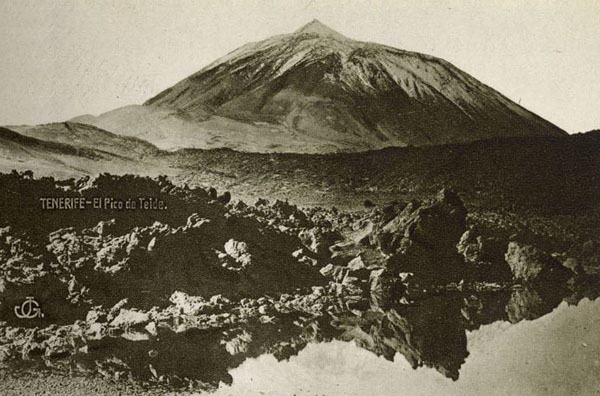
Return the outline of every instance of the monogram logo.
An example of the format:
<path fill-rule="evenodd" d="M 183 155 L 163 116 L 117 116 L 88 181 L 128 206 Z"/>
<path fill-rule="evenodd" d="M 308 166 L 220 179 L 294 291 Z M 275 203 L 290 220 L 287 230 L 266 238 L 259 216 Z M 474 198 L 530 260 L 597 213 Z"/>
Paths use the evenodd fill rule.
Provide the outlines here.
<path fill-rule="evenodd" d="M 42 312 L 38 302 L 34 300 L 34 297 L 26 297 L 26 300 L 19 306 L 14 306 L 14 312 L 17 318 L 22 319 L 44 318 L 44 314 Z"/>

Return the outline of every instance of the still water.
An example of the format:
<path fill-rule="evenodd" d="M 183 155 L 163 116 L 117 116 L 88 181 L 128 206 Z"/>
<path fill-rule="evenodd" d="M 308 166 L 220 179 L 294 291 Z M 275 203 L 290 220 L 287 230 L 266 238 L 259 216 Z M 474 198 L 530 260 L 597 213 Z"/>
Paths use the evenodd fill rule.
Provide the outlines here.
<path fill-rule="evenodd" d="M 507 321 L 497 321 L 466 332 L 468 355 L 461 366 L 458 379 L 454 380 L 429 367 L 418 367 L 415 371 L 408 360 L 398 352 L 391 361 L 377 356 L 366 349 L 357 346 L 355 341 L 348 342 L 339 340 L 309 344 L 295 356 L 279 362 L 271 353 L 248 359 L 230 371 L 232 385 L 221 385 L 214 395 L 468 395 L 600 395 L 600 300 L 584 299 L 570 306 L 563 302 L 550 313 L 534 320 L 523 320 L 514 324 Z M 447 341 L 452 344 L 455 337 L 451 336 Z"/>
<path fill-rule="evenodd" d="M 212 393 L 216 396 L 238 395 L 330 395 L 409 395 L 499 395 L 551 395 L 600 396 L 600 299 L 596 294 L 561 296 L 556 290 L 538 290 L 518 288 L 494 293 L 456 293 L 436 296 L 408 305 L 397 305 L 381 310 L 355 310 L 332 312 L 317 317 L 294 312 L 283 314 L 269 322 L 248 321 L 233 326 L 203 329 L 193 327 L 181 332 L 160 327 L 158 337 L 136 337 L 135 333 L 89 342 L 81 353 L 50 360 L 39 358 L 22 363 L 26 370 L 59 370 L 73 375 L 103 378 L 107 383 L 132 382 L 140 385 L 150 394 Z"/>

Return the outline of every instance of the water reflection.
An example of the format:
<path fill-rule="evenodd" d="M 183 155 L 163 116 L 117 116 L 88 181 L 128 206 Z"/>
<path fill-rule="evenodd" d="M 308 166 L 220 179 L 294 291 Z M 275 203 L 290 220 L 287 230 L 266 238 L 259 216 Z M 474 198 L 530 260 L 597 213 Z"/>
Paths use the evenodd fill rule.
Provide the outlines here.
<path fill-rule="evenodd" d="M 446 376 L 454 379 L 458 379 L 460 368 L 468 355 L 465 328 L 461 311 L 462 296 L 438 296 L 412 306 L 401 306 L 390 309 L 385 312 L 367 312 L 361 316 L 346 317 L 334 322 L 334 326 L 344 331 L 340 335 L 340 339 L 346 341 L 354 340 L 357 345 L 389 360 L 393 360 L 397 353 L 402 354 L 414 369 L 423 365 L 434 368 Z"/>
<path fill-rule="evenodd" d="M 523 321 L 515 325 L 505 321 L 498 321 L 465 333 L 470 355 L 461 368 L 460 380 L 451 381 L 430 368 L 412 370 L 407 361 L 398 354 L 392 363 L 351 344 L 338 341 L 322 344 L 311 344 L 297 356 L 285 362 L 278 362 L 268 355 L 246 361 L 242 366 L 231 371 L 234 380 L 233 385 L 220 388 L 215 396 L 234 395 L 376 395 L 385 396 L 408 395 L 412 396 L 439 395 L 450 396 L 467 395 L 522 396 L 545 395 L 596 395 L 600 387 L 600 300 L 590 301 L 585 299 L 576 306 L 569 306 L 564 302 L 552 313 L 533 321 Z"/>
<path fill-rule="evenodd" d="M 456 292 L 432 296 L 407 304 L 386 305 L 386 310 L 330 310 L 329 314 L 317 316 L 295 313 L 283 314 L 268 322 L 255 320 L 203 330 L 196 328 L 178 331 L 176 325 L 159 325 L 154 336 L 134 332 L 89 342 L 84 349 L 71 356 L 50 359 L 43 357 L 38 363 L 82 375 L 99 375 L 111 380 L 128 381 L 150 388 L 163 387 L 173 390 L 189 389 L 200 390 L 215 390 L 225 385 L 238 386 L 232 373 L 252 369 L 264 354 L 279 361 L 299 359 L 305 349 L 323 348 L 328 352 L 332 341 L 341 342 L 368 352 L 370 357 L 343 349 L 341 359 L 328 365 L 340 366 L 355 358 L 371 363 L 378 356 L 397 365 L 399 360 L 403 360 L 413 369 L 428 367 L 455 381 L 463 376 L 462 369 L 472 358 L 474 348 L 469 342 L 482 326 L 487 329 L 481 333 L 493 336 L 493 331 L 487 330 L 498 323 L 505 325 L 538 318 L 549 313 L 564 300 L 572 304 L 580 300 L 581 293 L 567 295 L 566 291 L 523 288 L 483 293 L 468 293 Z M 587 304 L 600 312 L 600 301 Z M 494 353 L 494 340 L 491 336 L 488 353 Z M 338 374 L 332 373 L 328 381 L 337 381 Z M 393 369 L 387 368 L 389 377 L 397 375 Z M 578 319 L 586 319 L 580 314 L 570 312 Z M 595 329 L 600 335 L 600 326 L 595 322 Z M 421 369 L 426 375 L 429 379 L 430 370 Z M 271 375 L 253 372 L 258 377 Z M 561 309 L 566 311 L 566 302 Z M 316 368 L 321 362 L 314 362 Z"/>

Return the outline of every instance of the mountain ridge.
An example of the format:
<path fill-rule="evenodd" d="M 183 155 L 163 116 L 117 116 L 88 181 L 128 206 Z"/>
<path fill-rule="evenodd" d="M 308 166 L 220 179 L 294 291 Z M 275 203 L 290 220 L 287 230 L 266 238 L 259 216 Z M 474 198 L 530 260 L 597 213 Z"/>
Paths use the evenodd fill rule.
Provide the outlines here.
<path fill-rule="evenodd" d="M 97 117 L 74 118 L 108 130 L 146 139 L 163 149 L 227 147 L 244 151 L 273 152 L 320 152 L 361 151 L 396 146 L 459 143 L 502 137 L 566 134 L 563 130 L 538 116 L 441 58 L 382 45 L 349 39 L 317 21 L 313 21 L 292 33 L 275 36 L 240 47 L 149 99 L 139 108 L 128 106 L 126 111 L 118 109 Z"/>

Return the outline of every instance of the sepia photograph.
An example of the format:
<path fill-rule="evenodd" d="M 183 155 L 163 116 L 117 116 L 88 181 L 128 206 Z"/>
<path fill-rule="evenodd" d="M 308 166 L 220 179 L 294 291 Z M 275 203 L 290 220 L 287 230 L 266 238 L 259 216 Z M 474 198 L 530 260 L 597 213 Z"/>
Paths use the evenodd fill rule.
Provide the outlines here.
<path fill-rule="evenodd" d="M 196 395 L 223 396 L 600 396 L 600 1 L 587 0 L 0 0 L 0 396 Z"/>

